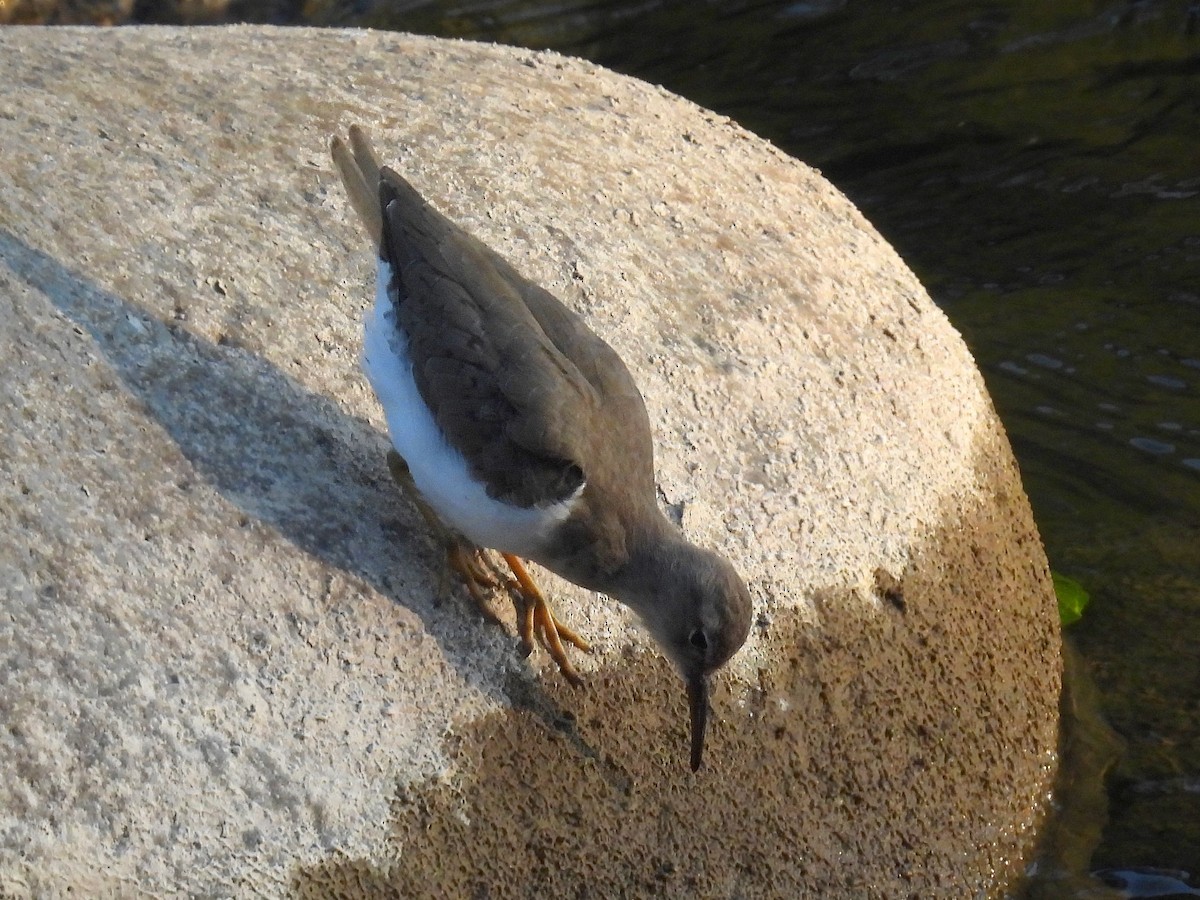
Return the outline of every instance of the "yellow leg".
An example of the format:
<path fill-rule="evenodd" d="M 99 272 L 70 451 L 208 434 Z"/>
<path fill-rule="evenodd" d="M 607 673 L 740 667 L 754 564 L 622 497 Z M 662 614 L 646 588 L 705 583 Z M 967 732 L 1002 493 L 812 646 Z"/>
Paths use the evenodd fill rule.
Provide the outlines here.
<path fill-rule="evenodd" d="M 488 571 L 480 556 L 480 550 L 446 528 L 416 487 L 406 462 L 398 453 L 393 450 L 387 453 L 387 463 L 390 475 L 418 509 L 431 529 L 444 545 L 446 549 L 448 568 L 457 572 L 464 582 L 472 599 L 487 620 L 497 625 L 502 625 L 502 620 L 489 602 L 486 592 L 499 586 L 498 582 Z M 443 570 L 439 588 L 439 598 L 444 598 L 448 592 L 447 570 Z"/>
<path fill-rule="evenodd" d="M 535 630 L 541 642 L 558 666 L 564 677 L 574 686 L 580 686 L 583 681 L 569 661 L 563 644 L 564 640 L 585 652 L 590 651 L 590 645 L 576 633 L 557 619 L 544 597 L 519 558 L 511 554 L 501 553 L 502 557 L 509 566 L 517 580 L 522 607 L 518 611 L 518 628 L 523 648 L 527 653 L 532 651 Z"/>
<path fill-rule="evenodd" d="M 567 658 L 563 640 L 585 652 L 590 652 L 590 645 L 574 631 L 557 619 L 538 587 L 519 558 L 511 554 L 500 553 L 516 578 L 515 583 L 507 579 L 504 585 L 512 597 L 517 614 L 517 625 L 523 652 L 527 655 L 533 651 L 535 635 L 551 656 L 568 682 L 579 687 L 583 681 Z M 416 506 L 431 529 L 446 546 L 448 566 L 456 571 L 464 582 L 471 597 L 485 618 L 497 625 L 503 624 L 490 602 L 487 594 L 502 584 L 489 568 L 489 561 L 483 551 L 447 528 L 421 495 L 403 458 L 393 450 L 388 452 L 387 463 L 391 476 Z M 438 595 L 444 595 L 448 585 L 444 577 Z"/>
<path fill-rule="evenodd" d="M 471 596 L 482 615 L 495 625 L 502 626 L 503 622 L 492 606 L 484 592 L 485 588 L 491 590 L 500 585 L 486 570 L 481 563 L 479 550 L 460 540 L 451 540 L 447 547 L 448 562 L 450 567 L 454 568 L 462 578 Z"/>

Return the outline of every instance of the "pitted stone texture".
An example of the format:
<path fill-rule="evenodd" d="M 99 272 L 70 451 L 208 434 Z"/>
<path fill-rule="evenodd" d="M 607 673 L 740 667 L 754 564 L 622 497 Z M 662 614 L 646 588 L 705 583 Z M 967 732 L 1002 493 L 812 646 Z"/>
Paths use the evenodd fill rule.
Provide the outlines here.
<path fill-rule="evenodd" d="M 7 153 L 0 185 L 0 429 L 3 614 L 0 635 L 0 895 L 115 894 L 128 887 L 209 895 L 474 896 L 973 896 L 999 893 L 1021 869 L 1053 775 L 1059 672 L 1056 615 L 1046 564 L 1008 447 L 966 348 L 899 259 L 845 199 L 815 173 L 724 119 L 643 83 L 554 55 L 382 33 L 237 29 L 0 30 L 0 138 Z M 692 537 L 729 555 L 749 581 L 759 615 L 749 643 L 721 678 L 705 770 L 688 773 L 682 685 L 620 606 L 545 576 L 563 618 L 596 643 L 583 691 L 568 690 L 541 653 L 522 661 L 512 637 L 482 623 L 458 599 L 437 602 L 441 555 L 385 476 L 383 420 L 357 368 L 361 314 L 371 296 L 372 259 L 327 161 L 327 137 L 355 120 L 371 127 L 381 151 L 441 208 L 575 307 L 624 356 L 645 394 L 656 432 L 661 500 Z"/>

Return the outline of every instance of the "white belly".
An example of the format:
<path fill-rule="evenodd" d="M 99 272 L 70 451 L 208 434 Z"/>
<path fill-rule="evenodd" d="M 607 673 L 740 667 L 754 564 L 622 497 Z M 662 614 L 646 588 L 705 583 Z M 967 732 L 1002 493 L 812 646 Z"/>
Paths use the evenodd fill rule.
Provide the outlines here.
<path fill-rule="evenodd" d="M 392 443 L 407 464 L 418 489 L 442 520 L 478 545 L 524 556 L 535 556 L 552 529 L 567 518 L 576 495 L 566 501 L 541 507 L 521 508 L 489 498 L 482 484 L 473 478 L 463 456 L 448 443 L 418 391 L 408 354 L 408 340 L 396 326 L 395 314 L 387 291 L 391 278 L 391 267 L 381 259 L 378 268 L 375 306 L 365 321 L 363 368 L 384 410 Z"/>

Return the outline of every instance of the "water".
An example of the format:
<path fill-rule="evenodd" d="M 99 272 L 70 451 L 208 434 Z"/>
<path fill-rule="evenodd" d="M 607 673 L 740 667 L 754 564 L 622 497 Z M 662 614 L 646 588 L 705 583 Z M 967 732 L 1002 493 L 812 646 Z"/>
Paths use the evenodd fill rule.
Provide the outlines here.
<path fill-rule="evenodd" d="M 1078 651 L 1072 690 L 1083 711 L 1075 744 L 1065 752 L 1064 796 L 1081 796 L 1080 826 L 1069 817 L 1046 838 L 1052 856 L 1081 870 L 1103 870 L 1110 885 L 1135 866 L 1200 872 L 1200 2 L 1180 0 L 851 3 L 847 0 L 557 2 L 309 0 L 302 6 L 241 1 L 232 12 L 248 20 L 367 25 L 557 49 L 656 82 L 732 117 L 823 172 L 855 201 L 909 262 L 972 347 L 1009 433 L 1054 569 L 1083 582 L 1093 603 L 1067 634 Z M 1118 897 L 1087 877 L 1053 886 L 1043 896 Z"/>

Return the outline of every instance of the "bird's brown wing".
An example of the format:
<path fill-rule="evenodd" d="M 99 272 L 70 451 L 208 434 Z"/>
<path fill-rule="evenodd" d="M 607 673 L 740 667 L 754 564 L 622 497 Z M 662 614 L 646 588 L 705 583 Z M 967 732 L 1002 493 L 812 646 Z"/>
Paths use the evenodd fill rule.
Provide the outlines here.
<path fill-rule="evenodd" d="M 607 482 L 619 480 L 630 496 L 652 496 L 654 491 L 652 431 L 643 397 L 625 363 L 613 348 L 588 327 L 581 317 L 569 309 L 550 292 L 523 276 L 503 258 L 494 254 L 496 267 L 502 277 L 517 287 L 526 306 L 546 335 L 595 390 L 599 399 L 598 409 L 593 413 L 596 433 L 601 441 L 618 428 L 622 441 L 620 452 L 607 457 L 612 466 L 608 473 L 593 472 Z"/>
<path fill-rule="evenodd" d="M 432 208 L 401 176 L 386 167 L 381 173 L 379 193 L 383 217 L 380 254 L 394 269 L 389 292 L 395 306 L 398 325 L 405 333 L 417 387 L 444 434 L 495 498 L 525 507 L 557 502 L 575 493 L 588 477 L 583 460 L 597 424 L 597 412 L 605 406 L 599 390 L 547 334 L 523 297 L 525 282 L 499 256 Z"/>

